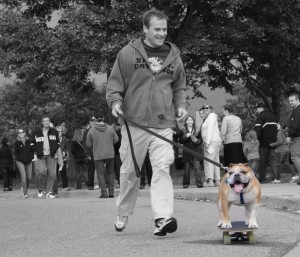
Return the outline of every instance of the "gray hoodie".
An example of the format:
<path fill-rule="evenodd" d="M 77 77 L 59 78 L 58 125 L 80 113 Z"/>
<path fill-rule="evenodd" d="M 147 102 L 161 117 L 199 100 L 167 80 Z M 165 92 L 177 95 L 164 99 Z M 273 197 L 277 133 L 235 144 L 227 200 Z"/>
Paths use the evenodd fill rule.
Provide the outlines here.
<path fill-rule="evenodd" d="M 115 154 L 114 149 L 114 144 L 118 142 L 120 140 L 119 139 L 114 129 L 110 126 L 105 123 L 101 122 L 96 122 L 93 128 L 90 129 L 87 135 L 86 143 L 89 148 L 92 148 L 93 152 L 94 161 L 114 158 Z"/>
<path fill-rule="evenodd" d="M 259 153 L 259 145 L 260 145 L 258 140 L 254 141 L 247 141 L 244 143 L 243 150 L 244 154 L 249 162 L 249 160 L 251 160 L 255 159 L 259 159 L 260 158 Z"/>

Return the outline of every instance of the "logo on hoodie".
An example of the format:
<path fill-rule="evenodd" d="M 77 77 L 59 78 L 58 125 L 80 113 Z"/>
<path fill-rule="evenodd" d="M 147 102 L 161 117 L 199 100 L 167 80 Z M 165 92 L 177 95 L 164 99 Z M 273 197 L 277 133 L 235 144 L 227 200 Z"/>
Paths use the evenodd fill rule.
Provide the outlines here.
<path fill-rule="evenodd" d="M 161 68 L 164 62 L 164 60 L 158 57 L 151 57 L 147 60 L 149 61 L 150 67 L 154 74 L 156 74 Z M 137 69 L 149 69 L 149 67 L 145 59 L 140 57 L 137 57 L 136 59 L 136 63 L 134 64 L 134 68 Z M 170 63 L 169 65 L 165 67 L 162 71 L 168 74 L 173 75 L 174 71 L 174 65 L 173 67 Z"/>

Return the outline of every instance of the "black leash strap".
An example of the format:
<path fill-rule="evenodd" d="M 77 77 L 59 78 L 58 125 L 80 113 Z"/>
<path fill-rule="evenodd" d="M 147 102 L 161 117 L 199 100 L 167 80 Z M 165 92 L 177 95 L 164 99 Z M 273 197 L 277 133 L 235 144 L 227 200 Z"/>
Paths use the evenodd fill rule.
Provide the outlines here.
<path fill-rule="evenodd" d="M 228 169 L 225 167 L 220 163 L 214 161 L 190 149 L 177 143 L 166 138 L 158 134 L 139 124 L 130 120 L 123 115 L 124 114 L 119 114 L 119 115 L 124 121 L 128 134 L 131 151 L 134 163 L 135 163 L 137 176 L 139 177 L 138 174 L 140 175 L 140 171 L 137 164 L 134 154 L 133 146 L 130 132 L 128 124 L 128 122 L 133 125 L 140 128 L 141 129 L 154 136 L 160 138 L 160 139 L 165 141 L 178 148 L 181 148 L 182 150 L 187 152 L 199 158 L 207 161 L 222 169 L 226 169 L 224 170 Z M 138 167 L 138 172 L 137 170 Z"/>
<path fill-rule="evenodd" d="M 137 162 L 136 159 L 133 146 L 131 134 L 128 124 L 128 123 L 125 119 L 123 115 L 119 114 L 119 116 L 123 118 L 125 126 L 127 131 L 130 147 L 131 153 L 135 168 L 137 178 L 140 178 L 141 173 Z"/>

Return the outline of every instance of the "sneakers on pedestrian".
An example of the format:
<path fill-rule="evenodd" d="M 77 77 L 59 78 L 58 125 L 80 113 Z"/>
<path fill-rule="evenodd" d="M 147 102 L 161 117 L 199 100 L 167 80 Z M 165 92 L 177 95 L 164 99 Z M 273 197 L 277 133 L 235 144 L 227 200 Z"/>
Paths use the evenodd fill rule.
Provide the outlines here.
<path fill-rule="evenodd" d="M 218 180 L 217 181 L 216 180 L 214 184 L 216 187 L 220 186 L 220 181 Z"/>
<path fill-rule="evenodd" d="M 94 188 L 96 190 L 100 188 L 99 185 L 95 185 Z"/>
<path fill-rule="evenodd" d="M 67 187 L 63 188 L 63 191 L 70 191 L 72 189 L 70 187 Z"/>
<path fill-rule="evenodd" d="M 207 180 L 209 181 L 204 182 L 203 186 L 206 187 L 214 187 L 214 184 L 212 179 Z"/>
<path fill-rule="evenodd" d="M 42 198 L 44 195 L 43 191 L 41 190 L 39 190 L 38 194 L 38 198 Z"/>
<path fill-rule="evenodd" d="M 3 191 L 6 192 L 4 191 L 9 191 L 9 188 L 4 188 Z"/>
<path fill-rule="evenodd" d="M 118 232 L 122 232 L 125 228 L 127 224 L 128 220 L 128 216 L 123 216 L 117 215 L 117 219 L 115 223 L 114 222 L 115 228 L 115 230 Z"/>
<path fill-rule="evenodd" d="M 171 218 L 167 219 L 157 219 L 155 222 L 156 229 L 154 231 L 154 235 L 157 236 L 166 236 L 167 233 L 172 233 L 176 231 L 177 229 L 177 220 L 174 218 Z"/>
<path fill-rule="evenodd" d="M 276 180 L 275 178 L 272 182 L 271 180 L 271 184 L 280 184 L 281 182 L 281 180 Z"/>
<path fill-rule="evenodd" d="M 295 175 L 297 176 L 293 176 L 290 181 L 289 183 L 295 183 L 299 180 L 299 176 Z"/>
<path fill-rule="evenodd" d="M 101 190 L 101 196 L 100 194 L 99 198 L 108 198 L 108 195 L 107 190 Z"/>
<path fill-rule="evenodd" d="M 54 199 L 55 197 L 56 196 L 52 193 L 50 192 L 46 194 L 46 199 Z"/>
<path fill-rule="evenodd" d="M 29 197 L 27 194 L 25 195 L 24 196 L 25 199 Z"/>

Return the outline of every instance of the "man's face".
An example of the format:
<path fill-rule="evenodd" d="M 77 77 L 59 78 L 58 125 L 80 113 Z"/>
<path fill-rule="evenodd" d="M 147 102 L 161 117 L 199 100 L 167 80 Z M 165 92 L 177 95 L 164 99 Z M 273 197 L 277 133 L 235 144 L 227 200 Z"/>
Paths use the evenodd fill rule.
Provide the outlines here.
<path fill-rule="evenodd" d="M 206 116 L 208 116 L 211 112 L 212 114 L 212 108 L 211 110 L 210 106 L 206 105 L 208 106 L 204 106 L 206 107 L 204 108 Z"/>
<path fill-rule="evenodd" d="M 299 103 L 299 99 L 296 98 L 296 96 L 290 96 L 289 99 L 289 103 L 292 108 L 298 107 L 297 106 Z"/>
<path fill-rule="evenodd" d="M 162 46 L 167 35 L 167 23 L 166 19 L 159 19 L 155 16 L 153 16 L 150 20 L 149 24 L 149 28 L 148 29 L 145 25 L 144 28 L 143 28 L 146 35 L 146 41 L 151 47 L 156 48 Z"/>
<path fill-rule="evenodd" d="M 259 107 L 257 108 L 256 109 L 256 113 L 259 114 L 264 110 L 263 108 Z"/>
<path fill-rule="evenodd" d="M 49 128 L 50 126 L 50 119 L 49 118 L 45 118 L 42 120 L 42 124 L 44 128 Z"/>

